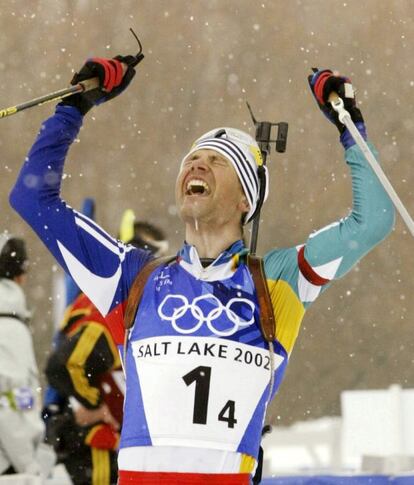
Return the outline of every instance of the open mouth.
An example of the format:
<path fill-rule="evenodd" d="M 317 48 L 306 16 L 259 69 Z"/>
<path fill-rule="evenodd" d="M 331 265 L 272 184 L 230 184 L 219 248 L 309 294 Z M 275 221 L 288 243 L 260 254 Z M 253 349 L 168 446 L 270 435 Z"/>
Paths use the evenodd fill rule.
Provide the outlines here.
<path fill-rule="evenodd" d="M 185 194 L 188 195 L 209 195 L 211 191 L 208 185 L 205 181 L 198 179 L 193 179 L 189 181 L 188 180 L 186 187 Z"/>

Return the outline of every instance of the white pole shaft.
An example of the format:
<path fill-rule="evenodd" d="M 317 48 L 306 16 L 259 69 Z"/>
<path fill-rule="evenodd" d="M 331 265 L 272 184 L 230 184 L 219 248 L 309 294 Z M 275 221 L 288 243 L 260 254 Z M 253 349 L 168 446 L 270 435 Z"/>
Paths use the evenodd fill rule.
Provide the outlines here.
<path fill-rule="evenodd" d="M 339 120 L 342 123 L 347 127 L 354 140 L 363 153 L 366 159 L 377 176 L 379 180 L 390 197 L 396 209 L 397 209 L 413 237 L 414 237 L 414 222 L 407 210 L 374 156 L 366 142 L 361 135 L 353 122 L 349 113 L 344 108 L 344 104 L 342 99 L 335 95 L 333 100 L 330 96 L 332 106 L 338 114 Z"/>

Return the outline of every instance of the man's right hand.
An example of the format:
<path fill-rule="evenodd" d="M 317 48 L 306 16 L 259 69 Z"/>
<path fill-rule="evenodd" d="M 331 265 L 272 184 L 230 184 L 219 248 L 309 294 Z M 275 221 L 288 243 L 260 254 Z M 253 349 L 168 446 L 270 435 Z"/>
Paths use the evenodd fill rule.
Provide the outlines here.
<path fill-rule="evenodd" d="M 132 56 L 117 56 L 113 59 L 99 58 L 91 58 L 85 63 L 79 72 L 74 75 L 71 84 L 74 85 L 91 78 L 97 77 L 99 81 L 99 88 L 73 95 L 63 99 L 60 104 L 75 106 L 84 116 L 94 105 L 98 105 L 115 97 L 126 89 L 135 75 L 134 62 L 136 57 Z"/>

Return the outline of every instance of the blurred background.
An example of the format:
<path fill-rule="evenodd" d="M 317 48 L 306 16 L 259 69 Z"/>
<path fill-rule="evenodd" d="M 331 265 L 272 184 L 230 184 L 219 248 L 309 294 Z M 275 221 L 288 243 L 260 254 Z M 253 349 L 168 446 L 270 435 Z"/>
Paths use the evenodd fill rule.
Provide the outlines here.
<path fill-rule="evenodd" d="M 104 0 L 2 0 L 0 14 L 0 109 L 65 87 L 87 57 L 137 53 L 137 44 L 128 29 L 132 26 L 142 41 L 145 57 L 130 88 L 119 98 L 90 112 L 68 158 L 62 195 L 72 207 L 79 208 L 85 195 L 96 198 L 98 223 L 115 235 L 124 209 L 133 208 L 138 218 L 148 220 L 166 229 L 174 252 L 183 242 L 183 230 L 174 205 L 174 182 L 181 159 L 197 136 L 214 127 L 231 126 L 255 133 L 245 103 L 249 101 L 258 119 L 289 122 L 287 153 L 271 155 L 271 192 L 262 214 L 258 253 L 264 254 L 273 247 L 287 247 L 304 242 L 310 232 L 347 215 L 351 202 L 350 179 L 336 129 L 320 114 L 306 83 L 312 67 L 333 68 L 351 77 L 372 140 L 381 154 L 382 166 L 410 213 L 414 215 L 413 186 L 414 126 L 413 3 L 409 0 L 366 1 L 348 0 L 197 0 L 122 0 L 115 2 Z M 414 241 L 399 217 L 392 235 L 340 281 L 336 282 L 308 311 L 284 381 L 268 415 L 268 422 L 287 426 L 296 421 L 340 414 L 340 392 L 346 390 L 385 388 L 394 383 L 404 388 L 414 387 L 413 293 Z M 43 369 L 55 323 L 53 315 L 52 282 L 59 268 L 40 242 L 8 205 L 8 193 L 43 120 L 53 112 L 53 106 L 48 104 L 1 120 L 0 143 L 0 231 L 7 230 L 27 239 L 31 264 L 27 289 L 34 316 L 32 325 L 39 366 Z"/>

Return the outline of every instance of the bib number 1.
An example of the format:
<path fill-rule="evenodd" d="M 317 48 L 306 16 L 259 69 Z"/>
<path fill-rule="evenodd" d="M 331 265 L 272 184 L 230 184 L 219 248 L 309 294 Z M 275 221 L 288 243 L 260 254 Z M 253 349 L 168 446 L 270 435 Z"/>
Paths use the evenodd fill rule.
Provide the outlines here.
<path fill-rule="evenodd" d="M 195 390 L 193 414 L 193 424 L 199 424 L 206 425 L 207 421 L 211 375 L 211 367 L 205 366 L 198 366 L 182 377 L 186 385 L 189 386 L 195 381 Z M 217 420 L 227 423 L 228 428 L 233 428 L 237 422 L 235 415 L 235 401 L 229 399 L 218 414 Z"/>

